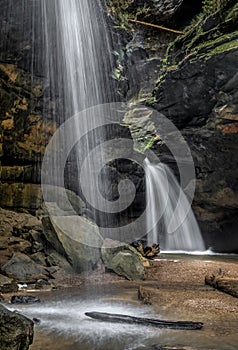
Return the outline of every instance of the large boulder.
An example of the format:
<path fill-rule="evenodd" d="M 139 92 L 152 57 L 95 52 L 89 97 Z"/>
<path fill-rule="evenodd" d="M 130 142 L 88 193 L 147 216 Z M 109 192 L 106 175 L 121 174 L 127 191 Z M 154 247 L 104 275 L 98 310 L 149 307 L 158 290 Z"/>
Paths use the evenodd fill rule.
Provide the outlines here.
<path fill-rule="evenodd" d="M 144 260 L 136 250 L 132 247 L 125 243 L 109 239 L 105 239 L 105 240 L 101 249 L 102 259 L 106 267 L 107 268 L 122 276 L 123 276 L 130 280 L 143 280 L 145 277 L 145 269 L 143 265 Z"/>
<path fill-rule="evenodd" d="M 50 217 L 43 217 L 42 220 L 45 236 L 46 238 L 58 253 L 66 257 L 74 269 L 76 271 L 80 272 L 95 269 L 100 259 L 100 247 L 102 246 L 103 240 L 99 232 L 98 226 L 86 218 L 79 216 L 52 216 Z"/>
<path fill-rule="evenodd" d="M 32 344 L 33 339 L 34 325 L 32 321 L 25 317 L 15 312 L 12 312 L 6 309 L 4 306 L 0 305 L 0 338 L 1 350 L 28 350 L 30 345 Z"/>
<path fill-rule="evenodd" d="M 11 259 L 3 266 L 2 267 L 2 271 L 4 271 L 9 278 L 13 278 L 21 282 L 32 282 L 37 281 L 37 280 L 42 278 L 44 279 L 48 279 L 49 275 L 46 269 L 42 267 L 42 266 L 35 263 L 31 258 L 24 254 L 20 253 L 15 253 Z"/>

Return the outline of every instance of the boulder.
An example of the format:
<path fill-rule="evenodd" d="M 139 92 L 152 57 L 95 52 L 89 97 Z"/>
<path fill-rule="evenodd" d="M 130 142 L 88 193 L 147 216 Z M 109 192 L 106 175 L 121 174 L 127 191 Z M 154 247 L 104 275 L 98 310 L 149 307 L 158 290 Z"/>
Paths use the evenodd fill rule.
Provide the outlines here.
<path fill-rule="evenodd" d="M 42 266 L 35 263 L 31 258 L 24 254 L 20 253 L 15 253 L 11 259 L 2 267 L 2 271 L 6 273 L 8 277 L 13 278 L 14 278 L 19 281 L 24 282 L 32 282 L 37 280 L 43 278 L 47 279 L 49 277 L 48 274 L 47 270 L 42 267 Z"/>
<path fill-rule="evenodd" d="M 66 257 L 75 271 L 80 272 L 95 269 L 100 259 L 100 250 L 103 240 L 99 232 L 98 226 L 86 218 L 79 216 L 53 216 L 51 217 L 43 217 L 42 220 L 45 236 L 48 241 L 58 253 Z"/>
<path fill-rule="evenodd" d="M 10 293 L 18 291 L 18 286 L 16 282 L 14 280 L 7 277 L 3 275 L 0 275 L 0 292 L 3 293 Z"/>
<path fill-rule="evenodd" d="M 106 239 L 103 244 L 101 249 L 102 259 L 105 265 L 108 269 L 112 270 L 119 275 L 123 276 L 130 280 L 143 280 L 145 277 L 145 269 L 143 265 L 143 259 L 141 255 L 132 247 L 124 243 L 118 241 L 114 241 L 110 239 Z"/>
<path fill-rule="evenodd" d="M 105 239 L 101 248 L 102 259 L 105 265 L 108 267 L 108 265 L 114 256 L 119 252 L 125 250 L 129 247 L 128 244 L 110 239 L 106 238 L 108 239 Z"/>
<path fill-rule="evenodd" d="M 28 350 L 30 345 L 32 344 L 33 338 L 33 329 L 34 325 L 32 321 L 25 317 L 15 312 L 11 312 L 1 305 L 0 306 L 0 338 L 1 350 Z"/>
<path fill-rule="evenodd" d="M 121 251 L 114 256 L 110 263 L 110 268 L 118 274 L 126 277 L 127 279 L 132 280 L 140 280 L 145 278 L 145 271 L 143 266 L 141 262 L 135 254 L 134 254 L 130 251 Z"/>

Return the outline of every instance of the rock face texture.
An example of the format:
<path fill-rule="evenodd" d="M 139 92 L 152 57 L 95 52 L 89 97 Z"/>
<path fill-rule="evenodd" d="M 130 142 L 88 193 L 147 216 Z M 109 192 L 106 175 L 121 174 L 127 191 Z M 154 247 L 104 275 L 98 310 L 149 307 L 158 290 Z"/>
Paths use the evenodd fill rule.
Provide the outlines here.
<path fill-rule="evenodd" d="M 161 113 L 173 122 L 182 133 L 191 150 L 194 161 L 196 173 L 196 191 L 193 206 L 201 228 L 207 246 L 219 251 L 238 251 L 238 238 L 236 233 L 238 225 L 237 216 L 238 206 L 237 169 L 238 159 L 237 152 L 238 136 L 237 121 L 238 101 L 237 97 L 238 81 L 237 77 L 238 49 L 237 18 L 237 5 L 236 1 L 230 1 L 220 12 L 212 14 L 201 14 L 199 20 L 189 27 L 184 29 L 186 35 L 180 35 L 169 46 L 161 67 L 150 96 L 140 101 Z M 138 117 L 138 113 L 133 114 L 125 119 L 132 132 L 136 147 L 140 144 L 144 150 L 149 144 L 160 159 L 172 167 L 176 171 L 175 162 L 160 138 L 159 119 L 155 121 L 145 114 Z M 147 141 L 140 142 L 147 136 Z M 142 86 L 141 97 L 144 91 Z M 154 83 L 150 80 L 150 86 Z"/>
<path fill-rule="evenodd" d="M 206 17 L 185 35 L 177 39 L 167 52 L 167 66 L 164 73 L 159 79 L 153 93 L 154 101 L 151 105 L 172 121 L 182 132 L 191 149 L 195 165 L 197 177 L 197 184 L 194 202 L 194 208 L 206 241 L 207 245 L 219 250 L 228 251 L 238 251 L 238 240 L 236 232 L 238 226 L 237 215 L 238 209 L 237 174 L 238 154 L 237 156 L 238 138 L 237 118 L 238 104 L 237 92 L 238 86 L 238 74 L 237 69 L 238 57 L 237 4 L 231 1 L 229 6 L 216 14 Z"/>
<path fill-rule="evenodd" d="M 112 270 L 118 274 L 123 276 L 130 280 L 143 280 L 145 277 L 145 270 L 143 264 L 143 259 L 137 251 L 133 248 L 124 243 L 118 241 L 114 241 L 110 239 L 106 239 L 103 244 L 101 249 L 102 259 L 105 265 L 108 269 Z"/>
<path fill-rule="evenodd" d="M 71 264 L 75 271 L 80 272 L 95 269 L 100 259 L 100 248 L 103 243 L 103 240 L 100 234 L 97 226 L 87 219 L 79 216 L 57 216 L 55 217 L 47 217 L 43 218 L 43 225 L 45 234 L 47 239 L 56 250 L 57 252 L 66 257 Z"/>
<path fill-rule="evenodd" d="M 4 307 L 0 304 L 0 338 L 1 350 L 28 350 L 30 345 L 32 344 L 33 338 L 33 322 L 25 317 L 17 313 L 9 311 Z"/>

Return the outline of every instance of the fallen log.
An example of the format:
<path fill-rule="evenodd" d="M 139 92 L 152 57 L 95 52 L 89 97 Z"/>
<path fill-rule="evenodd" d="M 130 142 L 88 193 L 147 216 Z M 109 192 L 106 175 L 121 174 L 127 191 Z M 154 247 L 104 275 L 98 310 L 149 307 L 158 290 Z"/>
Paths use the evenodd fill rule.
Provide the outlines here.
<path fill-rule="evenodd" d="M 118 314 L 114 314 L 98 312 L 86 312 L 85 315 L 94 319 L 95 319 L 108 322 L 119 323 L 138 324 L 150 326 L 154 326 L 159 328 L 163 328 L 181 330 L 197 330 L 202 328 L 203 327 L 203 323 L 199 322 L 187 321 L 170 321 L 154 319 L 138 317 L 126 315 Z"/>
<path fill-rule="evenodd" d="M 219 275 L 215 276 L 216 275 L 212 275 L 210 276 L 206 276 L 205 279 L 205 284 L 209 285 L 217 289 L 230 295 L 234 297 L 238 297 L 238 278 L 228 277 L 223 276 Z"/>

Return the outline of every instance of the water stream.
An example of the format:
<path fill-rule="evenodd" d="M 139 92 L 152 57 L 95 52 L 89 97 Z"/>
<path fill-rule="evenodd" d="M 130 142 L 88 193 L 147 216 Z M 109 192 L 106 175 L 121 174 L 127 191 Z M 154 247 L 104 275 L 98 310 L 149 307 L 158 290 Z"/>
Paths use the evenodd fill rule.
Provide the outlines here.
<path fill-rule="evenodd" d="M 53 118 L 61 125 L 72 117 L 77 116 L 72 120 L 70 128 L 62 134 L 58 149 L 53 150 L 56 154 L 51 165 L 52 178 L 52 184 L 58 185 L 57 178 L 60 169 L 65 168 L 68 187 L 81 194 L 82 188 L 79 175 L 84 162 L 84 182 L 88 183 L 85 190 L 89 204 L 94 203 L 96 207 L 100 207 L 97 192 L 97 184 L 92 174 L 98 166 L 91 161 L 87 160 L 91 150 L 99 143 L 105 139 L 105 130 L 101 128 L 93 128 L 92 124 L 95 117 L 95 111 L 91 107 L 106 103 L 114 100 L 114 91 L 112 75 L 112 50 L 111 37 L 107 27 L 105 12 L 101 1 L 79 0 L 41 0 L 41 9 L 43 22 L 42 27 L 44 34 L 44 73 L 47 79 L 51 97 L 55 105 L 53 111 Z M 71 148 L 71 152 L 67 161 L 67 167 L 62 158 L 60 148 Z M 87 108 L 87 117 L 83 118 L 77 114 Z M 98 157 L 103 159 L 103 154 L 98 151 Z M 46 100 L 45 104 L 53 102 Z M 50 194 L 48 201 L 51 201 Z M 75 143 L 71 142 L 76 139 Z"/>
<path fill-rule="evenodd" d="M 148 240 L 150 244 L 159 242 L 161 247 L 163 250 L 182 251 L 204 251 L 205 247 L 200 230 L 187 198 L 170 168 L 166 165 L 162 163 L 156 164 L 151 164 L 147 159 L 145 163 L 146 180 L 147 202 L 151 209 L 147 216 L 148 226 L 153 226 L 152 232 L 148 236 Z"/>
<path fill-rule="evenodd" d="M 168 319 L 180 319 L 187 320 L 192 317 L 182 312 L 178 306 L 174 315 L 168 314 L 161 305 L 143 305 L 138 301 L 136 284 L 130 283 L 125 284 L 86 286 L 79 290 L 74 288 L 67 291 L 57 291 L 40 295 L 42 302 L 38 304 L 26 305 L 12 305 L 6 306 L 13 310 L 17 310 L 31 319 L 38 318 L 41 323 L 35 325 L 34 343 L 29 349 L 37 350 L 155 350 L 162 346 L 176 347 L 206 350 L 237 350 L 237 320 L 231 317 L 226 319 L 217 317 L 209 319 L 209 309 L 203 320 L 205 324 L 203 329 L 199 331 L 181 331 L 161 329 L 145 326 L 103 322 L 91 319 L 85 316 L 85 312 L 95 311 L 124 314 L 141 317 Z M 229 260 L 230 256 L 204 256 L 204 259 L 223 261 Z M 172 255 L 170 259 L 181 259 L 180 255 Z M 167 260 L 167 254 L 160 258 Z M 194 260 L 193 255 L 186 257 Z M 194 315 L 193 321 L 198 317 Z M 237 257 L 233 256 L 235 262 Z"/>

